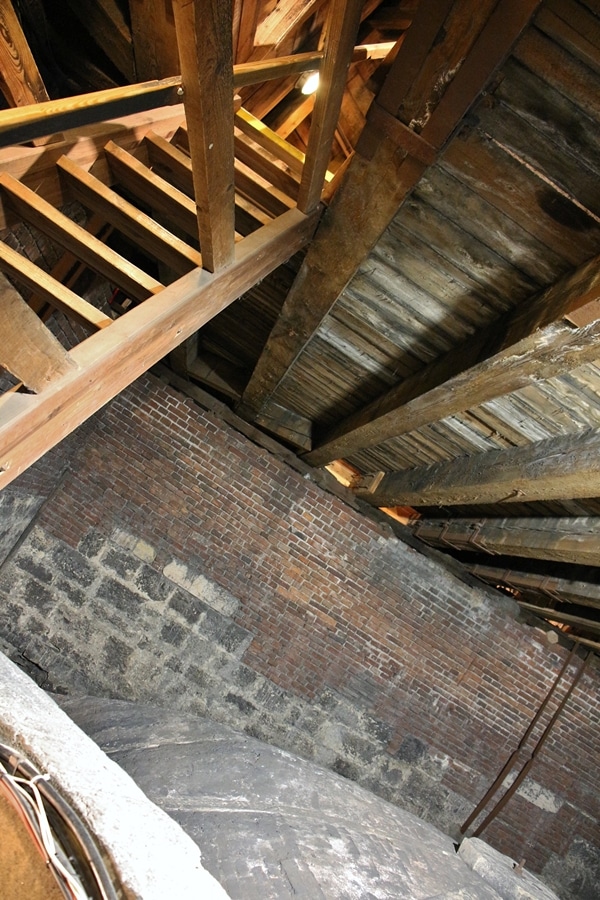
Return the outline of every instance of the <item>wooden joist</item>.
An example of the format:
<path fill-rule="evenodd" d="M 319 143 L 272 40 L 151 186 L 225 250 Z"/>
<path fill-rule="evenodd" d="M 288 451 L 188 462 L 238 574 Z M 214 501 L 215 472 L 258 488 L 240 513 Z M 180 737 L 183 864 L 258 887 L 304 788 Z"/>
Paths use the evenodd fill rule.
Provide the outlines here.
<path fill-rule="evenodd" d="M 585 498 L 600 495 L 600 431 L 589 429 L 583 432 L 544 440 L 522 447 L 490 451 L 437 464 L 385 474 L 372 486 L 373 476 L 368 476 L 356 486 L 357 493 L 371 504 L 378 507 L 401 505 L 424 506 L 537 501 L 566 498 Z"/>
<path fill-rule="evenodd" d="M 599 357 L 598 339 L 600 335 L 600 257 L 595 257 L 575 271 L 563 277 L 552 285 L 427 366 L 339 424 L 319 441 L 319 446 L 306 457 L 307 461 L 318 466 L 434 422 L 524 387 L 530 383 L 562 374 Z"/>
<path fill-rule="evenodd" d="M 426 542 L 441 548 L 449 548 L 477 553 L 538 559 L 582 565 L 596 565 L 598 561 L 598 548 L 600 540 L 600 519 L 593 517 L 567 517 L 545 518 L 508 517 L 502 518 L 471 519 L 465 518 L 419 519 L 413 526 L 415 535 Z"/>
<path fill-rule="evenodd" d="M 122 198 L 113 190 L 85 170 L 74 163 L 66 156 L 58 161 L 58 167 L 66 179 L 71 191 L 86 208 L 103 216 L 105 220 L 143 250 L 162 262 L 178 275 L 182 275 L 194 268 L 200 266 L 202 261 L 200 253 L 163 227 L 150 217 Z"/>
<path fill-rule="evenodd" d="M 159 175 L 164 175 L 167 181 L 189 198 L 194 198 L 194 184 L 191 159 L 187 153 L 158 135 L 149 134 L 145 139 L 145 143 L 153 169 Z M 235 222 L 236 234 L 244 236 L 269 221 L 273 216 L 292 206 L 291 200 L 287 205 L 278 204 L 275 213 L 271 212 L 266 213 L 262 207 L 236 193 L 235 202 Z M 178 133 L 179 138 L 187 144 L 187 130 L 181 128 Z M 271 206 L 278 200 L 273 198 Z M 268 193 L 263 187 L 262 194 Z"/>
<path fill-rule="evenodd" d="M 11 482 L 22 471 L 151 366 L 308 242 L 312 236 L 318 215 L 306 216 L 296 210 L 291 211 L 238 243 L 234 263 L 215 274 L 196 269 L 119 318 L 110 327 L 93 335 L 69 352 L 69 356 L 79 369 L 56 380 L 38 396 L 20 397 L 18 403 L 5 403 L 0 406 L 0 488 Z"/>
<path fill-rule="evenodd" d="M 11 0 L 3 0 L 0 9 L 0 89 L 10 107 L 20 107 L 49 100 L 48 94 L 16 14 Z"/>
<path fill-rule="evenodd" d="M 144 300 L 150 295 L 163 289 L 163 285 L 111 249 L 38 196 L 32 191 L 5 173 L 0 173 L 0 188 L 6 195 L 11 203 L 24 218 L 84 262 L 94 271 L 102 275 L 121 289 L 127 296 L 137 300 Z"/>
<path fill-rule="evenodd" d="M 174 187 L 167 181 L 152 171 L 139 160 L 113 142 L 109 142 L 104 149 L 105 156 L 115 179 L 130 191 L 135 198 L 146 204 L 172 226 L 196 240 L 198 235 L 196 205 L 186 194 Z"/>
<path fill-rule="evenodd" d="M 306 347 L 343 290 L 427 167 L 383 133 L 376 133 L 361 143 L 349 166 L 344 182 L 336 193 L 247 386 L 239 411 L 251 419 L 275 392 L 291 366 Z M 430 5 L 421 3 L 377 101 L 390 113 L 397 112 L 404 125 L 421 132 L 422 138 L 438 150 L 449 139 L 468 108 L 480 94 L 521 33 L 538 4 L 538 0 L 502 0 L 497 4 L 478 4 L 476 16 L 468 0 Z M 435 47 L 429 59 L 429 51 L 435 41 Z M 446 89 L 440 98 L 441 83 Z"/>
<path fill-rule="evenodd" d="M 34 293 L 35 297 L 48 303 L 54 308 L 61 310 L 70 318 L 79 322 L 85 326 L 100 329 L 112 323 L 112 319 L 83 299 L 54 277 L 41 269 L 29 260 L 4 243 L 0 241 L 0 269 L 8 273 L 18 281 Z"/>
<path fill-rule="evenodd" d="M 2 337 L 0 344 L 0 364 L 32 391 L 39 392 L 56 380 L 69 373 L 75 368 L 75 364 L 60 343 L 38 317 L 4 275 L 0 274 L 0 333 Z"/>
<path fill-rule="evenodd" d="M 177 35 L 193 174 L 200 244 L 204 268 L 213 273 L 231 263 L 234 257 L 235 225 L 233 118 L 233 58 L 231 28 L 231 5 L 220 0 L 187 0 L 174 0 L 173 6 Z"/>

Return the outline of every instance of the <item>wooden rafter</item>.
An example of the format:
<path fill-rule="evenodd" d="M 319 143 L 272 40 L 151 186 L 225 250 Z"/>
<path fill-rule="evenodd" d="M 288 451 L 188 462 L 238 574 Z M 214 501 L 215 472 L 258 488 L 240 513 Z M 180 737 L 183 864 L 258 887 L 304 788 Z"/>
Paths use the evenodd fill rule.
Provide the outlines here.
<path fill-rule="evenodd" d="M 108 328 L 98 332 L 71 350 L 68 356 L 77 369 L 57 379 L 37 396 L 10 395 L 0 406 L 0 488 L 11 482 L 22 471 L 141 374 L 311 239 L 318 215 L 306 216 L 297 210 L 293 210 L 236 244 L 234 263 L 214 274 L 196 269 L 124 315 Z"/>
<path fill-rule="evenodd" d="M 312 465 L 320 465 L 408 432 L 526 386 L 534 381 L 557 376 L 598 357 L 598 338 L 600 334 L 600 257 L 595 257 L 574 272 L 570 273 L 520 306 L 413 375 L 332 429 L 306 458 Z"/>
<path fill-rule="evenodd" d="M 529 518 L 519 517 L 472 519 L 464 518 L 420 519 L 413 526 L 415 534 L 421 539 L 438 547 L 497 555 L 531 558 L 582 565 L 596 565 L 598 561 L 598 547 L 600 540 L 600 519 L 592 517 Z"/>
<path fill-rule="evenodd" d="M 343 182 L 327 212 L 246 389 L 239 411 L 252 418 L 272 395 L 333 306 L 338 297 L 400 207 L 408 193 L 426 170 L 428 165 L 382 131 L 369 126 Z M 475 16 L 468 0 L 449 1 L 438 4 L 421 3 L 378 99 L 386 112 L 401 111 L 409 131 L 421 130 L 422 139 L 439 151 L 517 40 L 540 0 L 510 0 L 479 5 Z M 443 79 L 447 86 L 440 100 L 440 84 Z M 443 59 L 443 76 L 439 74 Z"/>
<path fill-rule="evenodd" d="M 560 598 L 561 602 L 567 602 L 595 608 L 600 610 L 600 584 L 553 575 L 540 574 L 519 569 L 503 568 L 499 565 L 488 565 L 476 564 L 467 566 L 468 570 L 474 575 L 492 585 L 503 584 L 521 591 L 534 592 L 548 595 L 555 600 Z"/>
<path fill-rule="evenodd" d="M 422 506 L 535 501 L 566 498 L 583 498 L 600 495 L 600 432 L 593 428 L 583 432 L 544 440 L 521 447 L 504 450 L 495 450 L 428 466 L 365 477 L 356 486 L 357 493 L 375 507 L 384 507 L 399 505 Z"/>

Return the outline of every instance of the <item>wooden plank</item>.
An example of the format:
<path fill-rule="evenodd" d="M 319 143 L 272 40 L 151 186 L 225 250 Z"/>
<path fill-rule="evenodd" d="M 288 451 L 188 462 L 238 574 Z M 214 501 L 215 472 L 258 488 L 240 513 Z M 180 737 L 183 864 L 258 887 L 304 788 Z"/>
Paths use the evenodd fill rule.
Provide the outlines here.
<path fill-rule="evenodd" d="M 51 275 L 45 272 L 29 260 L 4 243 L 0 241 L 0 269 L 7 272 L 18 281 L 32 291 L 35 295 L 85 326 L 91 326 L 96 329 L 101 329 L 112 323 L 112 319 L 83 299 Z"/>
<path fill-rule="evenodd" d="M 255 34 L 263 4 L 261 0 L 240 0 L 241 8 L 239 15 L 239 22 L 237 36 L 235 43 L 235 63 L 241 63 L 247 61 L 250 57 L 254 48 L 255 42 Z"/>
<path fill-rule="evenodd" d="M 308 252 L 299 275 L 283 306 L 281 313 L 247 386 L 240 409 L 243 415 L 250 417 L 274 394 L 286 373 L 306 347 L 343 290 L 394 216 L 410 191 L 426 169 L 425 165 L 398 151 L 395 143 L 385 136 L 377 134 L 372 158 L 369 162 L 361 155 L 360 148 L 351 161 L 345 179 L 324 216 L 320 229 Z M 538 1 L 502 0 L 483 30 L 478 19 L 471 20 L 472 4 L 458 0 L 452 7 L 452 29 L 445 30 L 443 38 L 435 49 L 436 57 L 441 53 L 453 58 L 457 49 L 472 45 L 472 50 L 456 73 L 448 70 L 448 78 L 460 76 L 464 91 L 457 104 L 454 94 L 448 104 L 442 108 L 443 121 L 436 128 L 437 142 L 427 138 L 437 148 L 452 134 L 464 112 L 485 87 L 504 54 L 508 53 L 524 26 L 524 10 L 532 13 Z M 414 43 L 419 43 L 421 32 L 432 32 L 430 21 L 431 5 L 422 2 L 388 76 L 391 85 L 403 79 L 405 54 L 414 53 Z M 421 80 L 420 109 L 413 109 L 415 122 L 427 114 L 434 99 L 439 100 L 439 72 L 431 73 L 431 78 L 425 89 Z M 488 48 L 501 13 L 506 13 L 506 20 L 501 31 L 503 41 L 489 57 L 489 65 L 481 57 L 481 44 Z M 402 95 L 394 96 L 394 89 L 384 87 L 385 109 L 398 109 L 403 101 Z M 435 121 L 440 109 L 440 100 L 428 119 L 428 127 Z M 432 34 L 432 42 L 440 31 L 439 27 Z M 336 260 L 335 268 L 330 265 L 331 258 Z M 471 65 L 469 59 L 474 54 L 475 62 Z"/>
<path fill-rule="evenodd" d="M 214 272 L 234 261 L 235 225 L 233 117 L 233 59 L 231 26 L 232 4 L 221 0 L 186 0 L 174 0 L 173 6 L 184 89 L 184 104 L 186 111 L 200 242 L 204 269 Z"/>
<path fill-rule="evenodd" d="M 159 292 L 163 289 L 163 285 L 111 249 L 22 184 L 5 173 L 0 173 L 0 187 L 24 219 L 37 227 L 67 250 L 83 261 L 94 271 L 102 275 L 123 290 L 126 295 L 137 300 L 144 300 L 151 294 Z"/>
<path fill-rule="evenodd" d="M 306 52 L 283 56 L 265 60 L 245 62 L 234 66 L 234 88 L 239 89 L 246 86 L 284 78 L 292 76 L 298 76 L 306 72 L 318 71 L 321 67 L 324 55 L 320 50 L 313 52 Z"/>
<path fill-rule="evenodd" d="M 279 190 L 293 200 L 297 199 L 299 187 L 299 182 L 271 157 L 267 156 L 258 147 L 253 145 L 243 136 L 237 134 L 234 139 L 236 159 L 239 160 Z"/>
<path fill-rule="evenodd" d="M 481 552 L 510 557 L 530 558 L 581 565 L 597 565 L 600 534 L 600 517 L 577 517 L 567 516 L 530 518 L 521 516 L 506 518 L 463 518 L 421 519 L 413 526 L 415 535 L 424 541 L 438 547 L 445 547 L 477 553 Z"/>
<path fill-rule="evenodd" d="M 600 331 L 600 257 L 596 257 L 517 308 L 416 373 L 332 429 L 306 458 L 312 465 L 319 465 L 417 429 L 446 417 L 519 389 L 537 380 L 558 375 L 599 356 L 597 342 Z"/>
<path fill-rule="evenodd" d="M 400 505 L 427 506 L 479 503 L 526 502 L 544 500 L 595 496 L 600 494 L 600 431 L 590 429 L 578 434 L 557 437 L 516 448 L 492 451 L 424 467 L 385 474 L 374 490 L 370 490 L 370 483 L 360 484 L 356 488 L 358 495 L 376 507 Z"/>
<path fill-rule="evenodd" d="M 183 192 L 155 173 L 129 153 L 111 141 L 104 148 L 105 155 L 115 179 L 125 187 L 138 199 L 149 205 L 151 209 L 175 227 L 197 240 L 198 231 L 195 202 Z"/>
<path fill-rule="evenodd" d="M 246 135 L 259 145 L 286 164 L 292 173 L 301 178 L 305 157 L 303 153 L 288 142 L 284 140 L 275 132 L 243 107 L 235 115 L 235 125 Z"/>
<path fill-rule="evenodd" d="M 339 116 L 349 66 L 360 21 L 360 15 L 363 4 L 360 0 L 331 0 L 324 41 L 324 56 L 320 71 L 320 80 L 311 121 L 309 140 L 298 199 L 298 207 L 305 212 L 311 210 L 319 203 L 330 158 L 333 139 Z"/>
<path fill-rule="evenodd" d="M 42 322 L 4 275 L 0 274 L 0 331 L 2 338 L 0 345 L 0 364 L 31 390 L 39 394 L 55 380 L 69 373 L 75 368 L 75 364 L 60 343 Z"/>
<path fill-rule="evenodd" d="M 142 212 L 92 175 L 74 163 L 67 157 L 62 157 L 57 164 L 65 177 L 73 193 L 86 208 L 102 215 L 106 221 L 140 247 L 143 252 L 151 254 L 179 275 L 184 274 L 194 268 L 200 266 L 202 261 L 200 253 L 160 225 L 149 216 Z"/>
<path fill-rule="evenodd" d="M 22 471 L 141 374 L 308 242 L 311 238 L 318 219 L 317 213 L 306 217 L 296 209 L 237 243 L 235 263 L 216 274 L 194 270 L 115 321 L 110 328 L 97 333 L 70 351 L 70 357 L 79 367 L 79 372 L 61 378 L 37 397 L 30 397 L 26 409 L 18 411 L 0 427 L 0 488 L 11 482 Z"/>

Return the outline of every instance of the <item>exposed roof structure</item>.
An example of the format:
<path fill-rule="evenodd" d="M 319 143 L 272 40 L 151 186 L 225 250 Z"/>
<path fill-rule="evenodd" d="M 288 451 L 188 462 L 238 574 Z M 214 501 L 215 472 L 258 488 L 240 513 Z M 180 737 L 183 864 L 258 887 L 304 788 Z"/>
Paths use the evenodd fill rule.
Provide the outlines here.
<path fill-rule="evenodd" d="M 5 10 L 0 62 L 7 109 L 0 114 L 0 214 L 6 240 L 0 244 L 0 267 L 10 278 L 0 294 L 1 356 L 7 390 L 0 401 L 0 488 L 143 372 L 166 356 L 176 376 L 225 396 L 242 417 L 280 438 L 316 467 L 332 464 L 371 505 L 401 510 L 422 540 L 455 554 L 481 579 L 515 593 L 523 606 L 596 646 L 600 640 L 600 346 L 600 127 L 600 4 L 595 0 L 255 0 L 174 2 L 172 19 L 163 3 L 71 3 L 101 59 L 82 68 L 80 83 L 103 91 L 62 97 L 73 76 L 37 58 L 46 82 L 58 85 L 50 101 L 26 41 L 35 49 L 35 34 Z M 50 272 L 22 253 L 9 234 L 22 221 L 62 250 Z M 319 69 L 318 93 L 303 95 L 300 80 Z M 60 29 L 47 21 L 49 46 Z M 70 324 L 69 337 L 57 325 L 63 315 Z"/>

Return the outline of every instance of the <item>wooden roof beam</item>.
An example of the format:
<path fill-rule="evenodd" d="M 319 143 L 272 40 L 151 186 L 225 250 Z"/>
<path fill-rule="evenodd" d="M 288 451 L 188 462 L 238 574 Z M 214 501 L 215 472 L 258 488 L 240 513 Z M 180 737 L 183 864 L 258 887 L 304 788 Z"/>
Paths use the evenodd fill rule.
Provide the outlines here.
<path fill-rule="evenodd" d="M 491 325 L 414 374 L 338 425 L 320 440 L 317 448 L 306 456 L 306 461 L 319 467 L 336 458 L 350 456 L 357 451 L 419 428 L 521 388 L 534 381 L 559 375 L 599 357 L 598 339 L 600 335 L 600 255 L 561 278 L 553 285 L 507 313 Z"/>
<path fill-rule="evenodd" d="M 600 610 L 600 584 L 581 580 L 577 580 L 551 575 L 542 575 L 532 572 L 479 564 L 465 566 L 473 575 L 492 585 L 503 584 L 518 590 L 546 594 L 557 601 L 592 607 Z"/>
<path fill-rule="evenodd" d="M 231 18 L 232 14 L 231 4 L 218 0 L 174 0 L 173 4 L 192 164 L 200 246 L 204 268 L 213 273 L 233 263 L 235 240 L 234 152 L 233 129 L 234 106 L 233 61 Z"/>
<path fill-rule="evenodd" d="M 325 216 L 249 382 L 240 407 L 241 414 L 251 419 L 275 392 L 287 372 L 305 348 L 343 290 L 427 167 L 426 163 L 410 155 L 410 151 L 373 125 L 367 125 L 365 141 L 361 143 Z M 438 151 L 446 142 L 514 44 L 536 8 L 540 0 L 504 0 L 481 3 L 475 8 L 470 0 L 445 0 L 435 4 L 421 3 L 377 100 L 385 111 L 399 117 L 410 130 L 421 133 L 422 139 Z M 449 83 L 440 100 L 441 68 Z"/>
<path fill-rule="evenodd" d="M 420 519 L 412 526 L 415 534 L 418 538 L 437 547 L 477 553 L 538 559 L 582 565 L 597 565 L 600 539 L 600 517 L 561 517 L 545 518 L 509 517 L 505 518 L 462 518 Z"/>
<path fill-rule="evenodd" d="M 0 489 L 10 482 L 37 459 L 155 363 L 308 242 L 316 226 L 317 214 L 306 216 L 295 208 L 236 244 L 234 263 L 214 274 L 195 269 L 124 315 L 71 350 L 68 355 L 77 368 L 55 380 L 38 395 L 10 397 L 0 405 Z"/>
<path fill-rule="evenodd" d="M 590 429 L 583 432 L 553 438 L 516 448 L 490 451 L 418 468 L 367 476 L 359 480 L 355 489 L 358 495 L 377 508 L 400 505 L 421 506 L 437 506 L 488 503 L 544 501 L 565 498 L 586 498 L 600 495 L 600 430 Z"/>

